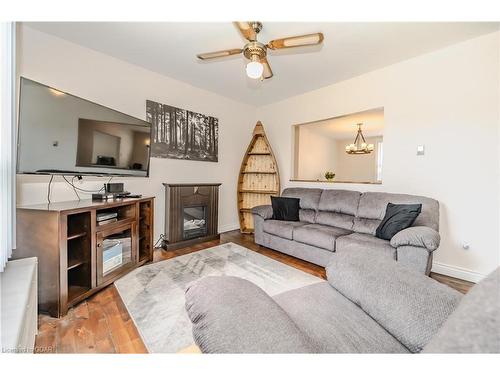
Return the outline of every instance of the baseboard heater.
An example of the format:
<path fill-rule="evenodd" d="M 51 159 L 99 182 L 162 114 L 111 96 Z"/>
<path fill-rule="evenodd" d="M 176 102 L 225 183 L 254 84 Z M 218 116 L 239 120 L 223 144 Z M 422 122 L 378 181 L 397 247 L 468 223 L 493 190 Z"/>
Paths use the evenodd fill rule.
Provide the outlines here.
<path fill-rule="evenodd" d="M 8 262 L 4 271 L 0 275 L 1 297 L 1 345 L 2 353 L 34 353 L 35 337 L 37 333 L 37 315 L 38 311 L 37 288 L 37 258 L 33 257 Z"/>

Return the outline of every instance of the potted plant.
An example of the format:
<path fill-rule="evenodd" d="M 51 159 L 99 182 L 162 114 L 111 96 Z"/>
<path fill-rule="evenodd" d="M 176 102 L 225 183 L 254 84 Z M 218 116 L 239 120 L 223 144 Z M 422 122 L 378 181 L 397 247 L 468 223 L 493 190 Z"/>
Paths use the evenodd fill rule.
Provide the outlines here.
<path fill-rule="evenodd" d="M 325 176 L 326 180 L 329 181 L 333 181 L 334 177 L 335 177 L 335 173 L 331 172 L 332 171 L 327 171 L 324 176 Z"/>

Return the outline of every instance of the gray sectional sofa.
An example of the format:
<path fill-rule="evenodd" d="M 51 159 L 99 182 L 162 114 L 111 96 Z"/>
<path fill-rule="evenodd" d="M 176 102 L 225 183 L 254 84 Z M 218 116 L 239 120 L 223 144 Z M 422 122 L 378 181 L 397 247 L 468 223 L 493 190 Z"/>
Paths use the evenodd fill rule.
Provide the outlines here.
<path fill-rule="evenodd" d="M 186 309 L 193 324 L 193 336 L 202 353 L 454 353 L 500 353 L 500 269 L 495 271 L 463 296 L 457 291 L 397 262 L 364 249 L 357 252 L 334 253 L 327 269 L 328 280 L 286 292 L 272 297 L 247 280 L 228 276 L 208 276 L 190 285 L 186 292 Z"/>
<path fill-rule="evenodd" d="M 428 197 L 378 192 L 361 192 L 344 190 L 301 188 L 287 188 L 282 192 L 282 196 L 300 198 L 299 222 L 293 222 L 272 220 L 272 208 L 270 205 L 253 207 L 254 231 L 256 243 L 324 267 L 328 264 L 334 252 L 356 251 L 360 249 L 366 249 L 384 257 L 391 258 L 422 273 L 429 274 L 432 263 L 432 252 L 438 248 L 440 240 L 439 231 L 439 202 Z M 388 203 L 401 204 L 422 203 L 422 209 L 413 226 L 399 232 L 389 241 L 375 237 L 375 231 L 383 218 Z"/>

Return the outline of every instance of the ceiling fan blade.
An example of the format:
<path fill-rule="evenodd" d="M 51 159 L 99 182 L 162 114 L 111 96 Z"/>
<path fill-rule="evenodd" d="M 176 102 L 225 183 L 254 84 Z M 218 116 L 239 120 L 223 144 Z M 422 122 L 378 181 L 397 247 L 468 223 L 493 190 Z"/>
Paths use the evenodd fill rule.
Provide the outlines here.
<path fill-rule="evenodd" d="M 264 70 L 263 69 L 262 79 L 268 79 L 272 77 L 273 75 L 273 73 L 267 58 L 264 57 L 264 58 L 260 60 L 261 64 L 263 64 Z"/>
<path fill-rule="evenodd" d="M 322 33 L 313 33 L 315 34 L 310 34 L 290 37 L 272 40 L 267 45 L 267 47 L 273 50 L 278 49 L 290 48 L 304 46 L 316 45 L 322 43 L 324 37 Z"/>
<path fill-rule="evenodd" d="M 239 30 L 243 37 L 249 41 L 255 41 L 256 39 L 256 33 L 252 26 L 250 22 L 234 22 L 235 25 Z"/>
<path fill-rule="evenodd" d="M 217 51 L 213 52 L 205 53 L 198 54 L 197 57 L 202 60 L 206 60 L 211 59 L 224 57 L 228 56 L 242 53 L 242 49 L 229 49 L 227 50 Z"/>

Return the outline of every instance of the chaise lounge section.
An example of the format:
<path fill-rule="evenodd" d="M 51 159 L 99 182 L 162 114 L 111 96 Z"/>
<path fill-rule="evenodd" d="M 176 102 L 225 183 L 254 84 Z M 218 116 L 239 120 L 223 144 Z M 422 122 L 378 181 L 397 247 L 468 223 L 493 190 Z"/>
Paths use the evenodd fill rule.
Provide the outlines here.
<path fill-rule="evenodd" d="M 186 291 L 186 310 L 193 324 L 193 336 L 202 353 L 500 353 L 500 268 L 497 269 L 463 296 L 457 291 L 399 263 L 366 250 L 356 252 L 334 253 L 327 269 L 327 280 L 272 296 L 249 281 L 231 276 L 209 276 L 192 283 Z"/>
<path fill-rule="evenodd" d="M 432 254 L 438 247 L 440 242 L 439 229 L 439 202 L 433 199 L 421 196 L 376 192 L 362 192 L 345 190 L 298 188 L 287 188 L 282 192 L 282 197 L 292 197 L 300 199 L 299 221 L 283 221 L 273 220 L 273 211 L 270 205 L 258 206 L 252 209 L 256 243 L 324 267 L 328 264 L 334 252 L 348 252 L 366 249 L 384 257 L 391 258 L 422 273 L 429 274 L 432 263 Z M 422 210 L 412 227 L 400 231 L 389 241 L 375 237 L 376 230 L 384 217 L 388 203 L 401 204 L 422 204 Z"/>

